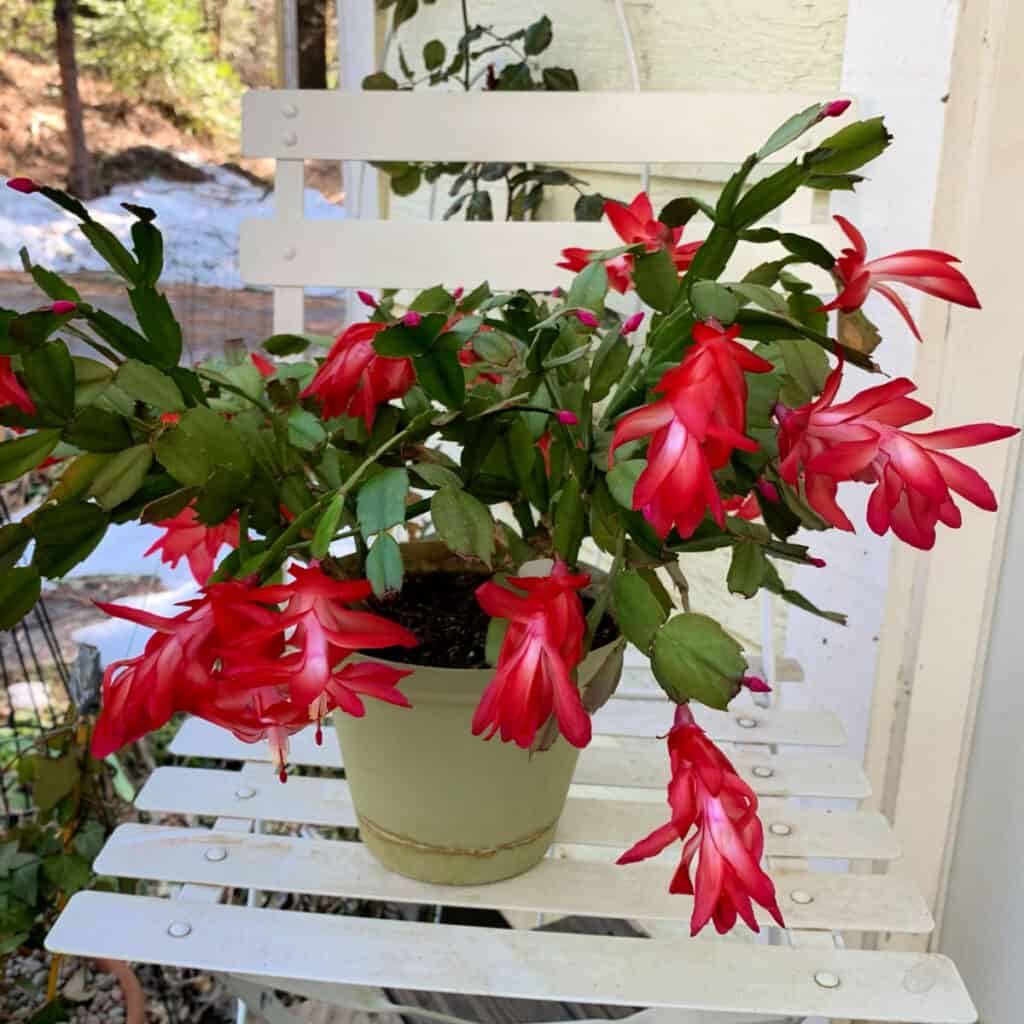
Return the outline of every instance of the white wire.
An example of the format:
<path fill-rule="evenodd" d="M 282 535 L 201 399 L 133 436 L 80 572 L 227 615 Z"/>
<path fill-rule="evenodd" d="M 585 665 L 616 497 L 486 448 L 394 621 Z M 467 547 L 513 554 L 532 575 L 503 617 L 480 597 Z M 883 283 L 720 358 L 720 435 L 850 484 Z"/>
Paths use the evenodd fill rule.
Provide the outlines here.
<path fill-rule="evenodd" d="M 633 36 L 624 5 L 624 0 L 614 0 L 614 4 L 630 69 L 633 91 L 638 93 L 642 92 L 641 76 Z M 651 171 L 650 164 L 645 162 L 641 169 L 641 187 L 644 192 L 649 192 Z"/>

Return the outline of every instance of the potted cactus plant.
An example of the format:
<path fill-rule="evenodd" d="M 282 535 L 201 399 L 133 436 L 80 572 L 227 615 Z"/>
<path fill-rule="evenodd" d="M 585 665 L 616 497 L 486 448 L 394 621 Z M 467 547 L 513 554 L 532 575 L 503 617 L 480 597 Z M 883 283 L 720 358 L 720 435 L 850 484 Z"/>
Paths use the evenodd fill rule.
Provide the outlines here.
<path fill-rule="evenodd" d="M 19 522 L 0 529 L 2 625 L 9 626 L 35 602 L 43 579 L 58 578 L 89 554 L 113 522 L 154 522 L 165 531 L 153 549 L 170 562 L 186 556 L 202 589 L 171 618 L 117 605 L 103 610 L 154 630 L 142 654 L 107 667 L 92 748 L 101 757 L 186 711 L 226 727 L 245 740 L 267 739 L 284 780 L 290 734 L 334 716 L 364 839 L 387 866 L 418 877 L 451 883 L 493 880 L 528 869 L 547 849 L 593 715 L 615 690 L 627 641 L 648 656 L 666 700 L 670 820 L 620 858 L 642 860 L 681 839 L 684 852 L 670 890 L 695 894 L 692 928 L 730 929 L 739 918 L 756 930 L 752 900 L 782 920 L 762 859 L 763 835 L 755 795 L 694 719 L 693 703 L 724 710 L 744 686 L 759 690 L 739 643 L 714 619 L 690 610 L 685 575 L 689 553 L 730 549 L 729 590 L 743 600 L 765 588 L 810 613 L 840 621 L 785 585 L 779 562 L 824 566 L 803 541 L 819 529 L 854 529 L 842 506 L 845 489 L 869 485 L 868 527 L 929 549 L 938 526 L 959 527 L 958 497 L 993 510 L 992 490 L 949 450 L 1008 438 L 1017 428 L 984 423 L 925 431 L 907 429 L 930 415 L 907 378 L 872 380 L 878 336 L 861 307 L 877 292 L 919 333 L 897 289 L 908 286 L 968 307 L 979 300 L 950 255 L 923 249 L 870 258 L 858 229 L 837 217 L 851 244 L 838 257 L 813 240 L 760 224 L 800 188 L 850 188 L 890 140 L 880 118 L 851 123 L 799 158 L 750 184 L 757 165 L 847 105 L 837 100 L 794 114 L 728 180 L 715 206 L 684 196 L 655 213 L 646 194 L 605 210 L 623 245 L 601 253 L 567 248 L 561 262 L 576 273 L 568 290 L 543 295 L 435 286 L 404 302 L 362 294 L 368 316 L 320 351 L 317 338 L 275 335 L 253 356 L 191 366 L 183 363 L 181 330 L 158 286 L 163 250 L 153 211 L 138 207 L 127 245 L 69 195 L 21 178 L 7 184 L 62 205 L 127 286 L 138 324 L 128 325 L 92 306 L 48 269 L 30 267 L 49 303 L 28 312 L 0 311 L 0 421 L 17 435 L 0 444 L 0 480 L 11 480 L 52 458 L 63 462 L 51 492 Z M 738 280 L 728 270 L 735 249 L 773 243 L 784 250 Z M 800 274 L 808 265 L 833 275 L 835 298 L 817 298 Z M 682 237 L 695 212 L 712 221 L 702 242 Z M 643 310 L 623 310 L 615 295 L 636 292 Z M 838 399 L 840 384 L 858 375 L 854 397 Z"/>

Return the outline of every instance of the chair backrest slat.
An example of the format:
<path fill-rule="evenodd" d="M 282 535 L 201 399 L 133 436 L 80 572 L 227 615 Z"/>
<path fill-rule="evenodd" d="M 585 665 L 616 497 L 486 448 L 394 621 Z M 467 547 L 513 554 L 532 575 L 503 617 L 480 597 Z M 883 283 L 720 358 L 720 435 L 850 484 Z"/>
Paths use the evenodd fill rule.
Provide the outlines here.
<path fill-rule="evenodd" d="M 350 93 L 334 90 L 253 90 L 243 100 L 243 153 L 255 157 L 330 159 L 577 163 L 738 163 L 759 146 L 773 126 L 822 98 L 796 94 L 732 95 L 674 92 L 628 93 L 604 92 L 447 93 L 396 91 Z M 820 138 L 834 130 L 834 123 L 820 125 L 809 138 Z"/>
<path fill-rule="evenodd" d="M 471 288 L 486 279 L 494 289 L 546 290 L 569 283 L 569 273 L 556 267 L 562 249 L 571 245 L 600 250 L 622 244 L 608 224 L 589 222 L 428 222 L 315 219 L 281 221 L 267 218 L 244 222 L 241 237 L 241 275 L 248 284 L 267 286 L 424 288 L 436 284 Z M 727 276 L 736 281 L 755 265 L 787 255 L 780 244 L 743 245 L 729 265 Z M 799 231 L 827 244 L 836 244 L 832 225 L 802 225 Z M 827 274 L 808 266 L 800 271 L 816 288 L 828 286 Z M 696 240 L 707 234 L 707 223 L 688 226 L 686 238 Z"/>
<path fill-rule="evenodd" d="M 544 290 L 565 283 L 566 274 L 555 267 L 561 250 L 571 245 L 600 250 L 620 243 L 607 224 L 563 222 L 491 223 L 306 219 L 302 199 L 302 167 L 306 159 L 525 162 L 557 165 L 655 163 L 734 166 L 759 146 L 768 130 L 821 98 L 796 94 L 730 95 L 699 93 L 528 93 L 346 92 L 334 90 L 252 90 L 243 104 L 243 150 L 247 155 L 277 159 L 275 217 L 243 224 L 240 267 L 245 282 L 275 288 L 275 331 L 301 331 L 303 287 L 426 287 L 439 283 L 470 287 L 486 279 L 494 288 Z M 813 193 L 802 189 L 779 213 L 781 225 L 835 247 L 838 240 L 830 225 L 812 225 Z M 735 280 L 754 264 L 785 255 L 777 245 L 742 246 L 727 272 Z M 825 121 L 771 161 L 785 163 L 835 129 Z M 708 228 L 697 221 L 687 227 L 686 238 L 700 238 Z M 810 279 L 816 288 L 827 288 L 829 281 L 820 273 Z"/>

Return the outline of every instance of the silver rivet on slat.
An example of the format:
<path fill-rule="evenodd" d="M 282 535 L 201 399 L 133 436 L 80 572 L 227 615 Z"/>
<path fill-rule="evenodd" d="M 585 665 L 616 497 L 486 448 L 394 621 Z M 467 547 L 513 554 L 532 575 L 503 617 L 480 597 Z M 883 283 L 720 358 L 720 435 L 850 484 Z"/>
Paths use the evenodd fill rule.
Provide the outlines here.
<path fill-rule="evenodd" d="M 227 852 L 225 848 L 221 846 L 215 846 L 209 848 L 204 851 L 204 857 L 207 861 L 214 862 L 220 862 L 225 860 L 227 856 Z"/>
<path fill-rule="evenodd" d="M 840 987 L 840 980 L 839 976 L 831 972 L 825 971 L 819 971 L 814 974 L 814 980 L 816 984 L 823 988 L 830 989 L 834 989 Z"/>
<path fill-rule="evenodd" d="M 295 147 L 298 142 L 298 135 L 294 132 L 286 132 L 282 139 L 284 146 L 289 147 Z"/>
<path fill-rule="evenodd" d="M 800 905 L 808 905 L 814 901 L 813 895 L 803 890 L 795 890 L 791 892 L 790 897 L 793 902 Z"/>
<path fill-rule="evenodd" d="M 297 254 L 296 248 L 289 246 L 283 250 L 282 255 L 284 260 L 289 262 L 294 260 Z"/>
<path fill-rule="evenodd" d="M 298 113 L 298 108 L 295 104 L 289 103 L 282 107 L 281 112 L 284 117 L 288 119 L 294 119 Z"/>
<path fill-rule="evenodd" d="M 748 717 L 741 717 L 736 720 L 740 728 L 749 729 L 754 728 L 758 724 L 756 719 Z"/>
<path fill-rule="evenodd" d="M 241 786 L 235 790 L 235 797 L 240 800 L 246 800 L 256 796 L 256 790 L 248 786 Z"/>
<path fill-rule="evenodd" d="M 174 921 L 167 927 L 167 934 L 172 937 L 177 938 L 183 938 L 188 936 L 192 930 L 191 926 L 188 922 L 182 921 Z"/>
<path fill-rule="evenodd" d="M 774 776 L 774 771 L 771 767 L 757 765 L 752 768 L 752 774 L 759 778 L 770 778 Z"/>
<path fill-rule="evenodd" d="M 773 835 L 780 836 L 789 836 L 792 832 L 792 828 L 790 825 L 783 823 L 776 822 L 769 825 L 769 830 Z"/>

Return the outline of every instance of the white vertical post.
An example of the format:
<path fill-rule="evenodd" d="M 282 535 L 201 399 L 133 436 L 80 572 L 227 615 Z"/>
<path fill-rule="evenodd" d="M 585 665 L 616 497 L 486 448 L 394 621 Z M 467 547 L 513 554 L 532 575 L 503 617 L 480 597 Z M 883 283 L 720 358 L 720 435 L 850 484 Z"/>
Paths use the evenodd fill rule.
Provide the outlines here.
<path fill-rule="evenodd" d="M 362 80 L 377 69 L 376 42 L 376 16 L 374 0 L 337 0 L 337 49 L 339 64 L 339 89 L 356 92 L 362 89 Z M 344 161 L 342 166 L 345 208 L 347 216 L 359 219 L 375 219 L 379 217 L 379 175 L 363 161 Z M 358 305 L 353 289 L 346 289 L 345 316 L 346 325 L 358 319 Z"/>
<path fill-rule="evenodd" d="M 861 118 L 884 114 L 895 140 L 854 193 L 833 194 L 832 207 L 862 228 L 872 255 L 929 245 L 938 171 L 957 5 L 953 0 L 860 0 L 849 5 L 845 58 L 839 93 L 857 97 Z M 869 488 L 845 485 L 840 500 L 858 530 L 855 535 L 839 531 L 805 535 L 813 553 L 826 559 L 828 569 L 797 566 L 791 585 L 822 607 L 848 612 L 849 624 L 845 629 L 794 611 L 789 617 L 786 654 L 797 657 L 815 684 L 787 697 L 794 702 L 807 701 L 841 711 L 849 738 L 849 755 L 860 760 L 865 750 L 887 585 L 890 544 L 867 529 L 863 512 Z M 877 354 L 885 370 L 894 376 L 911 373 L 918 344 L 893 310 L 872 298 L 867 311 L 887 340 Z M 851 367 L 845 373 L 846 394 L 879 382 Z M 912 292 L 907 299 L 914 308 L 918 299 Z"/>

